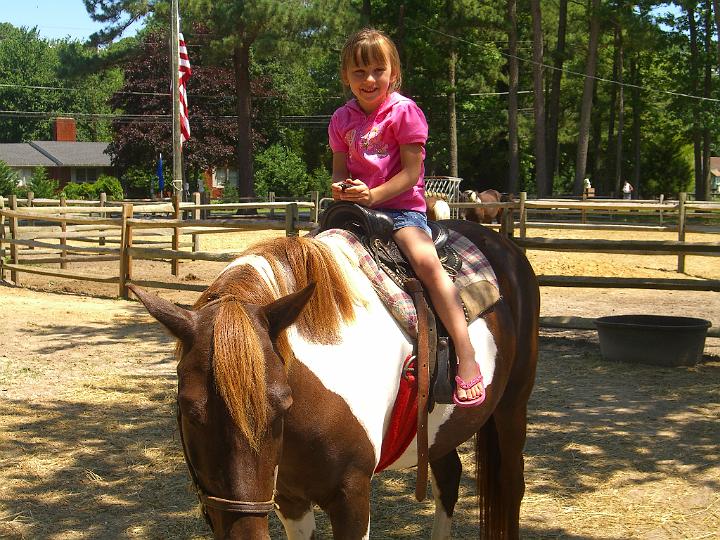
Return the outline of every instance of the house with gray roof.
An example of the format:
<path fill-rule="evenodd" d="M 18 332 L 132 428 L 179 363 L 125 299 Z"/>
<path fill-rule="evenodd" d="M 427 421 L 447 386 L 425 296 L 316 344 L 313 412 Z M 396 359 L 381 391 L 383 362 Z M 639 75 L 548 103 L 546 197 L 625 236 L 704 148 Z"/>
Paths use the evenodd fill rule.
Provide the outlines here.
<path fill-rule="evenodd" d="M 18 173 L 23 184 L 31 178 L 34 167 L 45 167 L 50 177 L 59 181 L 61 187 L 70 182 L 94 182 L 102 174 L 115 175 L 107 150 L 108 142 L 76 142 L 75 120 L 70 118 L 57 118 L 53 126 L 54 141 L 33 141 L 21 143 L 0 143 L 0 160 L 5 162 Z"/>

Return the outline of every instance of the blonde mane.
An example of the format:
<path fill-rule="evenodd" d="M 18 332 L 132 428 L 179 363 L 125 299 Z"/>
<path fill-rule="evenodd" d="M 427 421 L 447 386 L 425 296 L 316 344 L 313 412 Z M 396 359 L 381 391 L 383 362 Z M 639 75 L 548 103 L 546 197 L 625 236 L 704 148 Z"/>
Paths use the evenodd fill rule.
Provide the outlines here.
<path fill-rule="evenodd" d="M 193 308 L 198 309 L 212 302 L 218 302 L 219 306 L 213 326 L 213 372 L 217 389 L 225 401 L 231 416 L 252 447 L 257 451 L 263 434 L 267 427 L 266 390 L 264 353 L 256 327 L 244 306 L 248 304 L 264 306 L 283 296 L 301 289 L 311 282 L 316 284 L 315 292 L 294 324 L 302 338 L 315 343 L 328 344 L 337 343 L 340 338 L 341 323 L 349 323 L 354 319 L 353 297 L 345 282 L 345 278 L 328 247 L 319 242 L 304 238 L 292 237 L 274 239 L 257 244 L 246 250 L 241 256 L 256 255 L 266 260 L 272 270 L 276 287 L 271 287 L 253 265 L 244 264 L 228 269 L 200 296 Z M 288 370 L 294 358 L 285 330 L 277 338 L 276 349 Z"/>

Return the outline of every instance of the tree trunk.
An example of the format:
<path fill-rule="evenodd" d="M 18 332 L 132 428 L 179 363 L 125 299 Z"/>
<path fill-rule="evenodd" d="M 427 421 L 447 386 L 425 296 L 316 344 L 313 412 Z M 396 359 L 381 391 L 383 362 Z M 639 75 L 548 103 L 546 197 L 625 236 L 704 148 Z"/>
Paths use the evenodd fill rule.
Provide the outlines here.
<path fill-rule="evenodd" d="M 395 36 L 395 42 L 402 67 L 403 66 L 408 70 L 405 46 L 405 3 L 400 3 L 398 10 L 398 15 L 397 30 Z"/>
<path fill-rule="evenodd" d="M 548 116 L 547 147 L 547 171 L 551 188 L 553 184 L 553 180 L 558 168 L 558 131 L 560 111 L 560 98 L 563 64 L 564 66 L 567 25 L 567 8 L 568 0 L 560 0 L 559 5 L 559 13 L 557 43 L 554 58 L 554 69 L 552 78 Z"/>
<path fill-rule="evenodd" d="M 363 0 L 362 7 L 361 15 L 361 19 L 363 26 L 368 26 L 372 23 L 372 19 L 371 0 Z"/>
<path fill-rule="evenodd" d="M 598 187 L 594 181 L 599 177 L 598 172 L 601 161 L 602 126 L 603 112 L 600 107 L 593 107 L 593 112 L 591 116 L 591 134 L 588 155 L 588 172 L 587 176 L 592 180 L 593 186 Z M 598 99 L 598 85 L 594 85 L 593 98 L 593 103 L 597 103 Z"/>
<path fill-rule="evenodd" d="M 590 32 L 581 110 L 580 121 L 578 133 L 578 141 L 574 189 L 574 193 L 578 195 L 582 193 L 586 169 L 591 115 L 594 80 L 596 72 L 598 43 L 600 34 L 600 0 L 592 0 L 592 5 L 590 17 Z"/>
<path fill-rule="evenodd" d="M 457 135 L 456 98 L 456 73 L 457 53 L 452 45 L 448 65 L 448 81 L 449 87 L 447 96 L 448 108 L 449 150 L 450 156 L 450 176 L 458 177 L 458 158 Z"/>
<path fill-rule="evenodd" d="M 507 6 L 508 10 L 508 23 L 509 57 L 508 61 L 509 75 L 508 108 L 509 165 L 508 192 L 518 194 L 519 182 L 519 152 L 518 129 L 518 90 L 519 72 L 517 54 L 518 50 L 517 37 L 517 27 L 516 0 L 508 0 Z"/>
<path fill-rule="evenodd" d="M 547 197 L 551 191 L 548 181 L 547 166 L 545 116 L 545 106 L 543 78 L 544 74 L 543 59 L 543 39 L 540 0 L 531 0 L 531 10 L 533 29 L 533 87 L 534 95 L 533 104 L 535 127 L 535 172 L 538 197 Z"/>
<path fill-rule="evenodd" d="M 238 152 L 237 156 L 238 170 L 238 189 L 240 197 L 255 197 L 253 176 L 251 112 L 250 67 L 250 43 L 244 41 L 237 44 L 234 50 L 233 59 L 236 85 L 238 134 Z"/>
<path fill-rule="evenodd" d="M 711 71 L 712 67 L 712 21 L 711 4 L 708 0 L 705 6 L 704 22 L 705 40 L 705 53 L 703 57 L 704 69 L 704 76 L 703 95 L 706 99 L 711 97 L 712 87 Z M 703 115 L 703 149 L 702 180 L 700 192 L 700 197 L 697 197 L 698 200 L 708 200 L 710 196 L 711 175 L 710 170 L 711 146 L 711 134 L 706 115 Z"/>
<path fill-rule="evenodd" d="M 456 98 L 456 76 L 457 54 L 453 40 L 450 40 L 449 45 L 448 72 L 448 87 L 447 96 L 448 118 L 449 154 L 449 174 L 453 177 L 458 177 L 458 158 L 457 135 Z M 449 28 L 452 28 L 454 16 L 454 0 L 446 0 L 446 22 Z"/>
<path fill-rule="evenodd" d="M 615 121 L 618 85 L 612 83 L 610 91 L 609 119 L 607 137 L 606 158 L 604 166 L 603 181 L 604 187 L 615 196 L 619 196 L 615 186 L 614 178 L 615 140 Z M 617 82 L 619 41 L 619 25 L 615 25 L 614 38 L 614 52 L 613 59 L 612 80 Z"/>
<path fill-rule="evenodd" d="M 690 2 L 687 7 L 687 13 L 690 38 L 690 49 L 691 55 L 690 59 L 691 93 L 698 96 L 699 82 L 699 60 L 697 26 L 695 15 L 697 6 L 697 2 Z M 702 135 L 698 119 L 699 111 L 700 107 L 693 103 L 692 125 L 691 130 L 693 143 L 694 159 L 695 195 L 698 198 L 702 185 Z"/>
<path fill-rule="evenodd" d="M 622 29 L 620 26 L 619 30 L 618 69 L 617 79 L 619 87 L 618 92 L 618 121 L 615 158 L 615 192 L 619 194 L 623 183 L 623 146 L 624 124 L 624 56 L 622 36 Z"/>
<path fill-rule="evenodd" d="M 720 0 L 713 0 L 714 19 L 717 33 L 720 37 Z M 718 67 L 720 71 L 720 39 L 718 39 L 717 44 L 717 57 Z"/>
<path fill-rule="evenodd" d="M 641 78 L 639 60 L 639 54 L 634 59 L 631 65 L 631 79 L 634 85 L 632 89 L 633 135 L 633 183 L 637 197 L 641 198 L 643 191 L 641 184 L 641 98 L 640 94 Z"/>

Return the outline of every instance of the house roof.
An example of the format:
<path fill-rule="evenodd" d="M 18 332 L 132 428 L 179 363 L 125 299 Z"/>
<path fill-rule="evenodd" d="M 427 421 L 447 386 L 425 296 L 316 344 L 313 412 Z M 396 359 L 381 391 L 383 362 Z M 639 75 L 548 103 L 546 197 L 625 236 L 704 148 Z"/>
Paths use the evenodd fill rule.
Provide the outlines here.
<path fill-rule="evenodd" d="M 0 145 L 0 159 L 13 167 L 35 167 L 39 166 L 52 167 L 57 166 L 56 163 L 28 143 L 4 143 Z"/>
<path fill-rule="evenodd" d="M 106 152 L 109 143 L 103 142 L 38 141 L 33 141 L 28 143 L 10 143 L 0 144 L 0 158 L 10 166 L 19 167 L 32 167 L 36 166 L 57 167 L 85 167 L 89 166 L 102 167 L 111 167 L 110 157 Z"/>

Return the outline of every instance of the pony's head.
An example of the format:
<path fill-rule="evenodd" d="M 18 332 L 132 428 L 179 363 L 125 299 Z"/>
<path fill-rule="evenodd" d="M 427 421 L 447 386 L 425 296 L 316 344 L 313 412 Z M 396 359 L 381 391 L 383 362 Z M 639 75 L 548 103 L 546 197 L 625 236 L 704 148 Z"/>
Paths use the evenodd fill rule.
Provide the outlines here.
<path fill-rule="evenodd" d="M 478 202 L 478 198 L 477 193 L 475 190 L 465 190 L 460 193 L 460 201 L 463 202 Z"/>
<path fill-rule="evenodd" d="M 352 297 L 344 287 L 340 271 L 326 248 L 306 239 L 281 239 L 258 246 L 248 253 L 248 264 L 240 264 L 227 270 L 204 292 L 190 311 L 133 286 L 131 288 L 152 315 L 177 338 L 178 419 L 183 451 L 207 520 L 218 538 L 267 538 L 267 514 L 273 507 L 274 481 L 281 453 L 284 416 L 293 403 L 288 374 L 293 358 L 285 329 L 294 324 L 299 335 L 311 341 L 330 343 L 339 339 L 340 323 L 353 317 Z"/>

